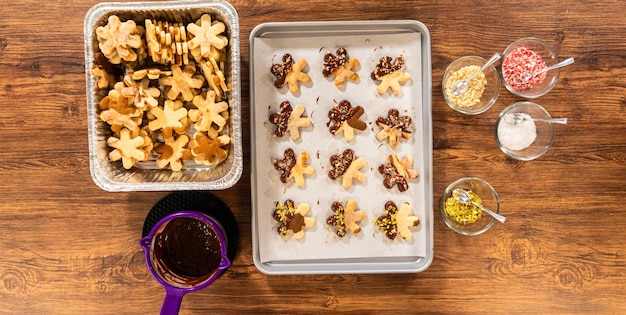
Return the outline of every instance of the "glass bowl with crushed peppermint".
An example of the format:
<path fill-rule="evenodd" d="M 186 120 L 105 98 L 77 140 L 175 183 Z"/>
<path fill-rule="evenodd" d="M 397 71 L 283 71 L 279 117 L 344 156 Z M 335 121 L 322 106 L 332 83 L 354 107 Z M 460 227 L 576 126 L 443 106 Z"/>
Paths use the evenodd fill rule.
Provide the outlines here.
<path fill-rule="evenodd" d="M 545 72 L 539 72 L 543 69 L 559 62 L 559 58 L 555 48 L 543 40 L 538 38 L 527 37 L 517 40 L 509 45 L 502 54 L 502 58 L 500 66 L 500 71 L 503 83 L 507 90 L 517 96 L 529 99 L 537 98 L 546 94 L 553 89 L 558 80 L 560 72 L 558 68 Z"/>

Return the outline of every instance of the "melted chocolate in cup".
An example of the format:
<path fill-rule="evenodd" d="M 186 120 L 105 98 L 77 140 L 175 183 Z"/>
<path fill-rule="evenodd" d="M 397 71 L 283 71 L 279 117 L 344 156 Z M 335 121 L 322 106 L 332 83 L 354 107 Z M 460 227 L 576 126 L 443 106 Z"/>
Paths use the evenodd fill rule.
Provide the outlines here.
<path fill-rule="evenodd" d="M 222 259 L 221 244 L 216 232 L 211 226 L 199 219 L 187 217 L 179 217 L 171 220 L 162 226 L 154 235 L 152 249 L 152 264 L 161 278 L 173 286 L 184 288 L 198 286 L 213 276 L 218 269 Z"/>
<path fill-rule="evenodd" d="M 222 215 L 227 212 L 219 211 L 225 207 L 218 198 L 207 199 L 204 193 L 196 198 L 184 198 L 190 195 L 172 194 L 160 201 L 150 212 L 144 224 L 144 233 L 139 243 L 143 250 L 149 271 L 156 280 L 165 288 L 166 294 L 161 311 L 162 315 L 174 315 L 178 313 L 184 295 L 207 287 L 220 277 L 231 264 L 228 254 L 236 254 L 237 234 L 233 234 L 233 226 L 228 230 L 224 230 L 221 220 L 228 223 L 233 221 Z M 216 210 L 214 215 L 205 214 L 209 210 Z M 193 210 L 178 210 L 182 207 Z M 234 242 L 230 241 L 229 236 L 233 236 Z"/>

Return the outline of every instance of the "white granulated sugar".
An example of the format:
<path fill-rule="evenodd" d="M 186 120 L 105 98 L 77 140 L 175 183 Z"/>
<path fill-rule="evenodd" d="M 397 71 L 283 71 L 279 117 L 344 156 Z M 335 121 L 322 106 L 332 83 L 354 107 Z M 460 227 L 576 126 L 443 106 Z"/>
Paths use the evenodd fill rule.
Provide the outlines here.
<path fill-rule="evenodd" d="M 514 119 L 513 114 L 507 114 L 501 122 L 499 123 L 497 132 L 498 134 L 498 138 L 501 144 L 508 149 L 513 151 L 522 150 L 528 147 L 533 143 L 537 136 L 535 123 L 528 114 L 521 113 L 520 116 L 524 118 L 520 124 L 516 125 L 513 123 Z"/>

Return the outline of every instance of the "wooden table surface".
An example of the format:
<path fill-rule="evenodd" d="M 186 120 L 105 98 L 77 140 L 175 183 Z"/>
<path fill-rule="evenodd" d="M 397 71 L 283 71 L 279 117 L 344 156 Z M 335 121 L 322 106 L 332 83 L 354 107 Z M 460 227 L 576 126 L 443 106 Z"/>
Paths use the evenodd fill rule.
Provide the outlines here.
<path fill-rule="evenodd" d="M 233 188 L 214 192 L 234 211 L 241 233 L 239 252 L 230 269 L 212 286 L 184 298 L 180 314 L 237 313 L 318 313 L 325 312 L 404 313 L 617 314 L 626 312 L 626 114 L 626 4 L 623 0 L 499 1 L 306 1 L 265 1 L 232 1 L 239 14 L 241 33 L 244 151 L 244 175 Z M 434 198 L 437 203 L 445 186 L 462 176 L 478 176 L 490 182 L 501 196 L 501 210 L 509 219 L 477 237 L 457 235 L 444 224 L 437 206 L 434 210 L 434 259 L 428 270 L 415 274 L 269 276 L 258 271 L 252 261 L 250 173 L 248 37 L 255 25 L 270 21 L 337 20 L 368 20 L 417 19 L 429 28 L 432 40 Z M 83 21 L 87 10 L 98 2 L 93 0 L 0 1 L 0 211 L 0 314 L 156 314 L 160 309 L 165 290 L 149 275 L 138 241 L 145 217 L 152 206 L 169 192 L 108 193 L 95 186 L 89 171 L 83 42 Z M 556 89 L 536 100 L 555 117 L 569 117 L 569 125 L 557 127 L 553 147 L 540 159 L 526 163 L 506 158 L 494 142 L 494 120 L 505 106 L 520 100 L 502 87 L 498 102 L 484 114 L 469 117 L 452 111 L 443 100 L 441 89 L 442 72 L 451 61 L 465 55 L 491 56 L 519 37 L 540 36 L 557 48 L 560 56 L 577 58 L 574 64 L 564 69 Z"/>

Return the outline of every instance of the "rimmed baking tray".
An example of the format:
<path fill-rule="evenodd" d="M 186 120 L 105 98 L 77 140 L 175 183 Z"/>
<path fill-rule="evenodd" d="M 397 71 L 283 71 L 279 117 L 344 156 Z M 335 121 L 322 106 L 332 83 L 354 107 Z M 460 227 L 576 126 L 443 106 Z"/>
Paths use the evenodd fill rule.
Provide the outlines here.
<path fill-rule="evenodd" d="M 264 23 L 254 28 L 250 35 L 251 150 L 252 232 L 254 264 L 262 272 L 268 274 L 405 273 L 420 272 L 428 268 L 433 258 L 433 216 L 431 92 L 432 88 L 430 35 L 425 25 L 413 20 L 392 21 L 359 21 Z M 372 223 L 384 210 L 382 205 L 387 200 L 410 203 L 420 222 L 410 240 L 397 239 L 390 242 Z M 317 225 L 306 230 L 304 239 L 281 238 L 276 231 L 277 224 L 272 217 L 275 202 L 281 202 L 289 198 L 299 203 L 307 203 L 312 207 L 308 215 L 315 219 Z M 332 136 L 327 129 L 327 111 L 343 99 L 364 107 L 368 128 L 348 143 L 339 135 Z M 393 58 L 402 54 L 406 60 L 406 68 L 412 77 L 399 95 L 376 93 L 376 83 L 369 76 L 378 59 L 385 54 Z M 349 147 L 368 160 L 365 182 L 346 189 L 328 178 L 329 156 L 340 152 Z M 404 193 L 382 187 L 382 176 L 377 173 L 378 164 L 392 151 L 400 157 L 410 154 L 421 177 L 415 182 L 410 182 L 410 189 Z M 314 126 L 301 130 L 301 138 L 295 141 L 272 136 L 273 126 L 269 121 L 269 113 L 276 112 L 282 100 L 305 106 L 305 114 L 311 118 Z M 394 149 L 374 139 L 377 127 L 374 121 L 392 107 L 400 110 L 403 115 L 410 115 L 415 125 L 414 137 Z M 334 201 L 345 201 L 350 198 L 355 199 L 368 218 L 361 222 L 362 233 L 339 239 L 330 227 L 326 226 L 325 220 L 331 213 L 329 206 Z M 307 151 L 311 157 L 309 164 L 316 169 L 316 173 L 306 179 L 306 185 L 302 187 L 280 183 L 278 170 L 273 169 L 272 161 L 281 157 L 285 148 L 293 148 L 296 152 Z M 350 56 L 360 60 L 359 79 L 355 82 L 349 82 L 342 88 L 335 87 L 332 80 L 322 76 L 323 56 L 339 47 L 346 48 Z M 278 89 L 273 86 L 274 78 L 270 71 L 271 65 L 280 61 L 284 53 L 290 53 L 296 59 L 304 58 L 309 62 L 305 71 L 311 76 L 311 82 L 300 86 L 299 92 L 291 93 L 286 88 Z"/>
<path fill-rule="evenodd" d="M 223 0 L 203 1 L 127 2 L 108 2 L 96 4 L 87 12 L 84 22 L 85 65 L 88 125 L 90 171 L 95 184 L 107 191 L 162 191 L 185 190 L 215 190 L 226 189 L 234 185 L 241 177 L 243 170 L 243 152 L 242 148 L 239 22 L 237 13 L 233 6 Z M 94 63 L 94 55 L 98 50 L 98 44 L 95 33 L 97 27 L 105 24 L 108 17 L 116 13 L 122 20 L 133 19 L 140 25 L 147 18 L 173 22 L 191 23 L 197 21 L 205 12 L 225 23 L 229 44 L 225 73 L 227 82 L 231 87 L 231 91 L 227 92 L 230 114 L 227 129 L 231 139 L 228 156 L 225 161 L 214 167 L 196 164 L 189 160 L 184 170 L 176 172 L 166 169 L 159 169 L 149 163 L 128 170 L 124 169 L 119 161 L 115 162 L 108 159 L 109 149 L 106 142 L 111 133 L 107 124 L 98 119 L 98 104 L 105 94 L 96 90 L 93 76 L 90 71 Z"/>

